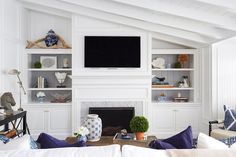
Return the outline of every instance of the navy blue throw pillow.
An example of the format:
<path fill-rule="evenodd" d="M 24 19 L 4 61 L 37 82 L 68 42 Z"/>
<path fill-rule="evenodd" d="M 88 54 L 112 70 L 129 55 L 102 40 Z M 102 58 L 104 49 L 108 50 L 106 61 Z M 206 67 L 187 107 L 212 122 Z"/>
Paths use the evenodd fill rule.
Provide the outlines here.
<path fill-rule="evenodd" d="M 81 147 L 86 146 L 86 143 L 82 141 L 72 144 L 67 143 L 65 140 L 60 140 L 53 137 L 45 133 L 41 133 L 38 138 L 37 141 L 40 145 L 42 149 L 54 148 L 69 147 Z"/>
<path fill-rule="evenodd" d="M 188 128 L 181 132 L 171 137 L 160 141 L 161 140 L 156 140 L 152 141 L 149 145 L 149 147 L 156 149 L 192 149 L 193 143 L 192 129 L 190 125 Z"/>
<path fill-rule="evenodd" d="M 233 110 L 229 108 L 224 105 L 224 111 L 225 115 L 224 122 L 224 128 L 228 130 L 235 131 L 236 131 L 236 110 Z"/>
<path fill-rule="evenodd" d="M 154 140 L 149 143 L 149 147 L 155 149 L 176 149 L 174 146 L 168 143 L 164 142 L 160 140 Z"/>

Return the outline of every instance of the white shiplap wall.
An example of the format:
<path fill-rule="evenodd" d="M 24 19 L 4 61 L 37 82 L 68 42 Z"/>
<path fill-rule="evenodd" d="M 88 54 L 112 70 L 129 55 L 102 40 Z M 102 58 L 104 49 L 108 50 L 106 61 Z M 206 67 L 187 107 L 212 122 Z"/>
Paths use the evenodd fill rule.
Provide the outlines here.
<path fill-rule="evenodd" d="M 236 47 L 235 42 L 236 44 L 236 38 L 233 38 L 213 45 L 214 50 L 213 55 L 213 67 L 212 65 L 213 73 L 213 96 L 212 100 L 213 100 L 212 104 L 214 117 L 222 119 L 224 115 L 223 109 L 223 105 L 227 105 L 232 108 L 236 108 Z"/>
<path fill-rule="evenodd" d="M 19 70 L 19 53 L 21 44 L 20 35 L 20 15 L 21 7 L 16 0 L 0 0 L 0 95 L 5 92 L 12 92 L 16 102 L 18 102 L 19 94 L 16 77 L 7 74 L 7 71 L 14 68 Z"/>

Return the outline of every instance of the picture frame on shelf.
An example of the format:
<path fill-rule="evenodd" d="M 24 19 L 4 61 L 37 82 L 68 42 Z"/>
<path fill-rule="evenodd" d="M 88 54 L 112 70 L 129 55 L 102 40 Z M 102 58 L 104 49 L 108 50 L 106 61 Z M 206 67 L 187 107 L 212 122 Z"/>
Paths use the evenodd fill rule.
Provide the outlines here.
<path fill-rule="evenodd" d="M 42 65 L 42 69 L 56 69 L 57 67 L 57 56 L 40 56 L 40 61 Z"/>

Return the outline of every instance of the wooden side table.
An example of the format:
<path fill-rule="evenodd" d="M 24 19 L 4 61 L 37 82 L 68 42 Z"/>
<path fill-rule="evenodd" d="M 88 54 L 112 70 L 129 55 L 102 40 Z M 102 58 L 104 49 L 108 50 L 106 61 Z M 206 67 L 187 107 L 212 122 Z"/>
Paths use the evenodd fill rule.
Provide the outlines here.
<path fill-rule="evenodd" d="M 4 125 L 4 130 L 2 131 L 8 131 L 9 129 L 9 123 L 11 124 L 14 130 L 16 130 L 16 134 L 18 137 L 21 133 L 26 134 L 28 131 L 28 134 L 30 134 L 29 129 L 27 125 L 26 113 L 28 112 L 24 111 L 13 111 L 13 114 L 9 115 L 1 115 L 0 118 L 0 126 L 3 125 Z M 19 130 L 20 126 L 21 123 L 23 126 L 23 130 Z M 15 123 L 17 119 L 19 119 L 18 123 Z"/>

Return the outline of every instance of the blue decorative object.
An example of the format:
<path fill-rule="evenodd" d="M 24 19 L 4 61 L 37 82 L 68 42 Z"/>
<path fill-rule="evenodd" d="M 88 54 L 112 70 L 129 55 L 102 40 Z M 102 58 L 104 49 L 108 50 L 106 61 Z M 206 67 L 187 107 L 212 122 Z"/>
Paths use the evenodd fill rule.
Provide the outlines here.
<path fill-rule="evenodd" d="M 79 136 L 78 138 L 78 142 L 82 142 L 86 143 L 87 141 L 87 137 L 85 136 Z"/>
<path fill-rule="evenodd" d="M 155 140 L 150 142 L 149 146 L 150 148 L 159 149 L 192 149 L 193 145 L 193 142 L 192 129 L 190 125 L 188 128 L 181 132 L 167 139 L 161 140 Z"/>
<path fill-rule="evenodd" d="M 224 128 L 228 130 L 235 131 L 236 131 L 236 110 L 231 109 L 227 107 L 224 105 L 225 118 L 224 119 Z"/>
<path fill-rule="evenodd" d="M 55 32 L 51 29 L 50 29 L 47 34 L 45 38 L 45 43 L 47 47 L 54 46 L 52 45 L 57 45 L 59 39 Z"/>
<path fill-rule="evenodd" d="M 9 138 L 3 135 L 0 135 L 0 141 L 2 141 L 5 145 L 8 141 L 9 143 Z"/>

